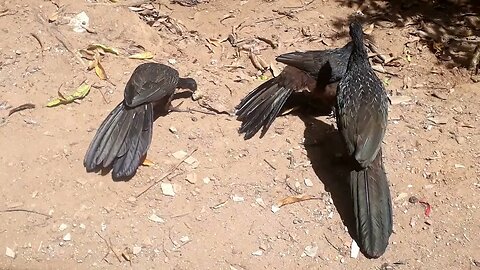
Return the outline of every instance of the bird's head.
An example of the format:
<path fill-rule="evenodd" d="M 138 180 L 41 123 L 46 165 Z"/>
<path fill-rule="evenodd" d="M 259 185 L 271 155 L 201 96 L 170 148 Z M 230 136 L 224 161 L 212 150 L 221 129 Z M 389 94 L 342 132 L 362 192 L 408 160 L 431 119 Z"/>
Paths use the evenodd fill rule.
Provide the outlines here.
<path fill-rule="evenodd" d="M 177 85 L 177 88 L 184 89 L 188 89 L 194 92 L 197 90 L 197 85 L 196 81 L 192 78 L 180 78 Z"/>

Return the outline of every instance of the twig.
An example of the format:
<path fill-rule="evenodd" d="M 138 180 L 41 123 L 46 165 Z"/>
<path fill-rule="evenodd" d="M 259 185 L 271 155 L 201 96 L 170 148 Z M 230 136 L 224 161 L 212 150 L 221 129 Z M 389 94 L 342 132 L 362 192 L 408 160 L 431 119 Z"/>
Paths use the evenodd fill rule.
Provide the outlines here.
<path fill-rule="evenodd" d="M 24 212 L 36 214 L 44 216 L 50 218 L 53 216 L 46 214 L 33 210 L 23 209 L 16 208 L 14 209 L 9 209 L 1 210 L 0 212 Z"/>
<path fill-rule="evenodd" d="M 35 108 L 35 105 L 30 103 L 25 103 L 27 104 L 23 104 L 14 108 L 10 110 L 7 116 L 8 117 L 17 112 L 22 111 L 27 109 L 31 109 Z"/>
<path fill-rule="evenodd" d="M 273 11 L 280 15 L 281 16 L 265 19 L 256 21 L 254 24 L 267 22 L 279 19 L 286 17 L 291 18 L 295 18 L 294 13 L 298 13 L 298 12 L 306 10 L 307 7 L 312 4 L 315 0 L 313 0 L 299 7 L 285 7 L 288 9 L 292 9 L 288 11 Z"/>
<path fill-rule="evenodd" d="M 95 84 L 93 84 L 92 87 L 98 89 L 100 93 L 101 94 L 105 104 L 109 104 L 111 102 L 108 102 L 105 96 L 105 95 L 101 89 L 103 87 L 99 86 L 95 86 Z"/>
<path fill-rule="evenodd" d="M 36 39 L 40 46 L 41 52 L 41 56 L 44 57 L 44 48 L 43 44 L 38 35 L 34 33 L 30 33 L 32 37 L 34 37 Z"/>
<path fill-rule="evenodd" d="M 0 13 L 0 17 L 6 16 L 9 15 L 13 15 L 17 13 L 19 11 L 11 11 L 7 9 L 8 10 L 3 11 L 5 12 Z"/>
<path fill-rule="evenodd" d="M 101 259 L 104 260 L 111 250 L 116 257 L 121 264 L 121 260 L 117 253 L 115 252 L 113 248 L 111 242 L 111 238 L 109 243 L 109 241 L 108 241 L 103 237 L 96 231 L 95 232 L 105 243 L 109 249 L 109 252 Z"/>
<path fill-rule="evenodd" d="M 339 248 L 337 247 L 329 240 L 325 234 L 324 235 L 324 236 L 326 240 L 333 248 L 339 252 L 341 252 Z"/>
<path fill-rule="evenodd" d="M 268 160 L 264 159 L 264 163 L 265 161 L 272 169 L 276 170 L 276 166 L 275 168 Z"/>
<path fill-rule="evenodd" d="M 212 106 L 204 101 L 200 102 L 198 102 L 199 106 L 206 109 L 210 111 L 212 111 L 217 114 L 225 114 L 231 116 L 231 113 L 230 113 L 226 111 L 221 111 L 212 107 Z"/>
<path fill-rule="evenodd" d="M 195 148 L 190 154 L 186 156 L 179 162 L 175 165 L 165 174 L 158 180 L 156 181 L 143 191 L 134 197 L 138 198 L 144 194 L 149 190 L 155 186 L 172 173 L 187 159 L 193 155 L 198 149 L 199 148 Z"/>
<path fill-rule="evenodd" d="M 110 6 L 115 6 L 120 7 L 127 6 L 139 6 L 147 3 L 151 1 L 147 0 L 132 0 L 130 1 L 126 1 L 119 3 L 113 3 L 109 2 L 101 3 L 90 3 L 87 5 L 92 6 L 99 6 L 103 5 Z"/>

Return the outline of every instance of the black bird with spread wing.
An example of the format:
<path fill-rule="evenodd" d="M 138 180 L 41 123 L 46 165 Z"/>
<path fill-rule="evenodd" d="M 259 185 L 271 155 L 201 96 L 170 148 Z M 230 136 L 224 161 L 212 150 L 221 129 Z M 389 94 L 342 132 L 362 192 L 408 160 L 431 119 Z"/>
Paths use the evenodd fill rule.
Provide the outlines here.
<path fill-rule="evenodd" d="M 107 117 L 98 129 L 86 153 L 84 160 L 84 165 L 89 172 L 102 168 L 112 168 L 112 175 L 114 179 L 132 178 L 146 154 L 151 142 L 154 117 L 158 113 L 165 113 L 172 109 L 171 102 L 177 88 L 196 91 L 197 87 L 195 80 L 191 78 L 180 78 L 178 71 L 166 65 L 154 63 L 145 63 L 138 66 L 134 71 L 126 85 L 124 93 L 124 99 Z"/>
<path fill-rule="evenodd" d="M 252 138 L 262 128 L 260 137 L 263 137 L 274 120 L 279 115 L 288 99 L 292 97 L 292 93 L 299 93 L 306 94 L 297 96 L 301 98 L 302 102 L 306 102 L 314 107 L 331 109 L 335 104 L 336 84 L 343 76 L 346 70 L 349 57 L 354 45 L 350 42 L 343 47 L 336 49 L 286 53 L 277 57 L 276 60 L 287 65 L 283 71 L 276 77 L 265 82 L 253 90 L 245 97 L 241 101 L 236 107 L 237 120 L 242 122 L 239 133 L 244 133 L 245 140 Z"/>
<path fill-rule="evenodd" d="M 387 126 L 388 97 L 382 83 L 373 70 L 369 62 L 366 49 L 364 45 L 362 28 L 359 23 L 355 22 L 350 25 L 350 34 L 353 44 L 353 49 L 350 56 L 345 74 L 339 82 L 337 90 L 336 115 L 337 125 L 351 161 L 352 167 L 349 177 L 349 181 L 353 203 L 356 229 L 359 245 L 363 253 L 372 258 L 380 257 L 385 251 L 392 231 L 392 210 L 389 186 L 383 165 L 381 146 Z"/>

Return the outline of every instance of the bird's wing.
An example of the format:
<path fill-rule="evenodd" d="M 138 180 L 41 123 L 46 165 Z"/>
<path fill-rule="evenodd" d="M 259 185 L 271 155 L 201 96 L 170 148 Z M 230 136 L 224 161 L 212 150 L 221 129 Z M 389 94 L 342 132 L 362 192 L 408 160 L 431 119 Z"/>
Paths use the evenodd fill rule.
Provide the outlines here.
<path fill-rule="evenodd" d="M 167 96 L 173 95 L 179 79 L 179 73 L 174 69 L 165 65 L 154 63 L 146 63 L 148 64 L 143 64 L 136 68 L 131 77 L 127 83 L 124 94 L 125 98 L 125 102 L 127 106 L 134 107 L 146 103 L 157 101 Z"/>
<path fill-rule="evenodd" d="M 276 61 L 283 63 L 287 65 L 292 66 L 308 73 L 315 77 L 316 77 L 319 71 L 322 67 L 328 60 L 326 56 L 328 55 L 328 51 L 317 50 L 315 51 L 297 52 L 293 52 L 280 55 L 276 58 Z"/>

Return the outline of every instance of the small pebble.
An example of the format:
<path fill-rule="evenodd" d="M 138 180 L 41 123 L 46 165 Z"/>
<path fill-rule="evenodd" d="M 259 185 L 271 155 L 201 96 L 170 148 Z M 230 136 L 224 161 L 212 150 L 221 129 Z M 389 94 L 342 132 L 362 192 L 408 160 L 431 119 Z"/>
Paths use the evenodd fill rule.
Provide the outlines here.
<path fill-rule="evenodd" d="M 272 205 L 271 210 L 274 214 L 275 213 L 279 211 L 280 209 L 281 208 L 276 205 Z"/>
<path fill-rule="evenodd" d="M 162 193 L 167 196 L 175 196 L 175 193 L 173 185 L 170 183 L 161 183 L 161 185 Z"/>
<path fill-rule="evenodd" d="M 466 138 L 461 136 L 459 136 L 455 137 L 455 138 L 458 144 L 464 144 L 466 140 Z"/>
<path fill-rule="evenodd" d="M 244 197 L 239 196 L 235 195 L 233 195 L 232 198 L 233 201 L 236 202 L 242 202 L 244 201 Z"/>
<path fill-rule="evenodd" d="M 203 182 L 206 184 L 210 183 L 211 179 L 209 177 L 205 177 L 204 179 L 203 177 Z"/>
<path fill-rule="evenodd" d="M 306 246 L 304 250 L 304 254 L 309 257 L 315 257 L 317 254 L 318 250 L 318 246 L 314 245 L 308 245 L 310 246 Z"/>
<path fill-rule="evenodd" d="M 186 243 L 190 241 L 190 238 L 188 236 L 184 236 L 180 238 L 180 241 L 184 243 Z"/>
<path fill-rule="evenodd" d="M 264 202 L 262 198 L 257 198 L 255 199 L 257 204 L 259 204 L 262 208 L 266 208 L 266 204 Z"/>
<path fill-rule="evenodd" d="M 178 151 L 172 154 L 173 157 L 177 159 L 182 159 L 186 157 L 187 155 L 187 153 L 185 151 L 181 150 L 179 151 Z"/>
<path fill-rule="evenodd" d="M 196 101 L 201 99 L 204 95 L 202 91 L 198 90 L 194 92 L 193 91 L 192 98 L 195 102 Z"/>
<path fill-rule="evenodd" d="M 197 181 L 197 177 L 196 173 L 189 173 L 191 174 L 187 174 L 186 178 L 184 179 L 188 182 L 192 184 L 195 184 Z"/>
<path fill-rule="evenodd" d="M 177 63 L 176 59 L 168 59 L 168 63 L 172 65 L 176 64 Z"/>
<path fill-rule="evenodd" d="M 353 258 L 357 258 L 359 254 L 360 249 L 358 245 L 355 240 L 352 240 L 351 247 L 350 257 Z"/>
<path fill-rule="evenodd" d="M 142 249 L 142 248 L 138 246 L 134 246 L 132 250 L 134 255 L 136 255 L 140 253 Z"/>
<path fill-rule="evenodd" d="M 177 129 L 175 127 L 171 126 L 169 129 L 170 132 L 174 134 L 177 134 Z"/>
<path fill-rule="evenodd" d="M 70 233 L 67 233 L 63 238 L 64 241 L 71 241 L 72 238 Z"/>
<path fill-rule="evenodd" d="M 252 252 L 252 255 L 257 256 L 262 256 L 263 254 L 263 250 L 260 249 L 254 252 Z"/>
<path fill-rule="evenodd" d="M 13 260 L 16 256 L 15 252 L 11 249 L 8 247 L 6 247 L 6 251 L 5 254 L 6 256 L 12 258 Z"/>
<path fill-rule="evenodd" d="M 409 202 L 414 204 L 418 202 L 419 201 L 418 198 L 414 197 L 416 196 L 412 196 L 409 198 Z"/>
<path fill-rule="evenodd" d="M 65 231 L 63 230 L 67 229 L 68 225 L 63 223 L 59 226 L 59 231 Z"/>
<path fill-rule="evenodd" d="M 164 223 L 165 221 L 164 219 L 160 217 L 155 214 L 151 214 L 153 215 L 150 215 L 148 219 L 154 222 L 159 223 Z"/>
<path fill-rule="evenodd" d="M 305 177 L 304 182 L 307 187 L 312 187 L 313 185 L 313 183 L 311 179 L 307 178 L 306 179 Z"/>

